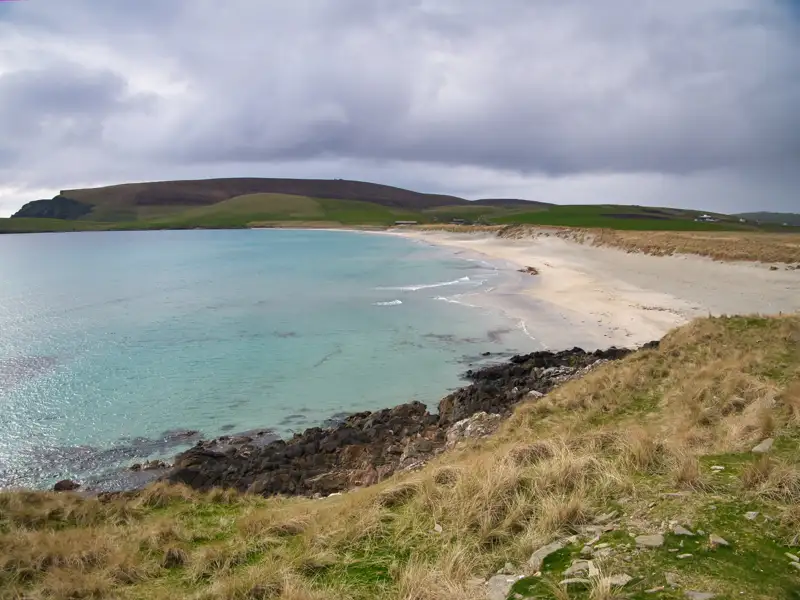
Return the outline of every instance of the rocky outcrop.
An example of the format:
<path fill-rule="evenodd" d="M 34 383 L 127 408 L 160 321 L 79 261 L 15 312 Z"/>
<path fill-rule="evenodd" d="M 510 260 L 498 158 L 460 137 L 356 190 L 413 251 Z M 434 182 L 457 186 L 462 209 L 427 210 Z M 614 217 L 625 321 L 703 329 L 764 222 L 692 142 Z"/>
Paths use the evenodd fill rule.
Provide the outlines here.
<path fill-rule="evenodd" d="M 555 353 L 546 351 L 512 357 L 508 362 L 474 371 L 467 371 L 465 375 L 473 384 L 460 389 L 444 398 L 439 405 L 439 420 L 441 424 L 454 423 L 481 411 L 493 414 L 506 414 L 531 391 L 546 394 L 554 387 L 570 379 L 581 376 L 602 361 L 619 359 L 629 354 L 631 350 L 614 348 L 587 353 L 578 347 L 573 349 Z"/>
<path fill-rule="evenodd" d="M 72 220 L 77 219 L 91 212 L 93 205 L 74 200 L 61 195 L 56 195 L 53 199 L 47 200 L 37 200 L 27 203 L 16 213 L 11 217 L 16 218 L 39 218 L 62 219 Z"/>
<path fill-rule="evenodd" d="M 275 439 L 266 431 L 222 437 L 215 440 L 198 442 L 194 447 L 176 457 L 174 466 L 161 478 L 202 490 L 217 487 L 230 488 L 265 495 L 325 495 L 358 486 L 374 484 L 397 471 L 417 468 L 432 457 L 466 438 L 482 437 L 493 432 L 515 404 L 525 398 L 534 400 L 564 381 L 580 376 L 604 362 L 621 358 L 631 351 L 622 349 L 588 352 L 577 348 L 562 352 L 541 352 L 514 357 L 508 362 L 469 372 L 465 375 L 474 383 L 446 397 L 439 403 L 439 414 L 430 414 L 422 403 L 414 402 L 378 411 L 353 414 L 327 428 L 313 427 L 287 440 Z"/>
<path fill-rule="evenodd" d="M 74 481 L 70 480 L 62 480 L 53 485 L 53 491 L 58 492 L 62 492 L 73 491 L 80 488 L 80 484 Z"/>

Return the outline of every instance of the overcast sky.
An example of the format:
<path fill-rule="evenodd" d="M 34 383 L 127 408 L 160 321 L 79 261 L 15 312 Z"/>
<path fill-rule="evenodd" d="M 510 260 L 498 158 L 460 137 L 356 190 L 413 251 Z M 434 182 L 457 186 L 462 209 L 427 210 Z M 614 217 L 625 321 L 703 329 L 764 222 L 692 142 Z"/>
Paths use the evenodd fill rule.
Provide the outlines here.
<path fill-rule="evenodd" d="M 238 0 L 26 0 L 0 3 L 0 217 L 11 213 L 28 200 L 52 196 L 61 189 L 133 181 L 230 176 L 274 176 L 360 179 L 467 197 L 516 197 L 566 203 L 610 202 L 671 205 L 734 212 L 749 209 L 800 211 L 800 4 L 795 0 L 297 0 L 286 2 Z"/>

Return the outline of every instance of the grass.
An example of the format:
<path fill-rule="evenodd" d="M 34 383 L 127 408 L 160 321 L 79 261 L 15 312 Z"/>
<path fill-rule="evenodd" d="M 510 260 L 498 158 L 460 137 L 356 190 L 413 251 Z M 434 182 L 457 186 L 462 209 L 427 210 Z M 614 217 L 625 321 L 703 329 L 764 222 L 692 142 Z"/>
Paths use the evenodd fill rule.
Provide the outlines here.
<path fill-rule="evenodd" d="M 721 215 L 715 215 L 722 220 L 714 223 L 694 221 L 703 212 L 697 211 L 631 206 L 609 205 L 566 205 L 549 207 L 549 209 L 523 212 L 515 211 L 503 216 L 493 218 L 492 221 L 499 224 L 520 224 L 588 228 L 607 228 L 619 230 L 678 231 L 756 230 L 754 226 L 739 223 L 738 219 Z"/>
<path fill-rule="evenodd" d="M 683 598 L 683 590 L 712 591 L 721 598 L 798 599 L 798 575 L 784 555 L 800 537 L 800 315 L 769 318 L 727 317 L 698 320 L 669 334 L 660 346 L 603 366 L 538 400 L 520 405 L 496 436 L 446 453 L 417 473 L 400 474 L 378 485 L 321 500 L 252 497 L 219 490 L 205 494 L 158 484 L 136 495 L 99 498 L 26 492 L 0 494 L 0 598 L 190 598 L 223 599 L 272 598 L 303 600 L 326 598 L 420 600 L 485 598 L 484 580 L 509 561 L 525 577 L 514 590 L 528 598 Z M 599 569 L 586 588 L 560 586 L 564 571 L 598 531 L 611 554 L 595 561 Z M 571 535 L 579 536 L 545 562 L 540 575 L 525 570 L 530 553 L 544 544 Z M 651 550 L 636 550 L 632 535 L 666 532 L 665 546 Z M 773 453 L 764 459 L 748 451 L 768 434 L 776 439 Z M 671 521 L 707 534 L 685 539 L 669 533 Z M 680 586 L 645 595 L 645 590 L 665 585 L 665 572 L 675 573 Z M 616 511 L 611 532 L 594 524 L 599 514 Z M 608 577 L 625 572 L 634 579 L 622 589 L 613 587 Z M 709 546 L 708 533 L 718 533 L 732 544 L 729 548 Z M 759 511 L 756 521 L 743 518 L 747 511 Z"/>

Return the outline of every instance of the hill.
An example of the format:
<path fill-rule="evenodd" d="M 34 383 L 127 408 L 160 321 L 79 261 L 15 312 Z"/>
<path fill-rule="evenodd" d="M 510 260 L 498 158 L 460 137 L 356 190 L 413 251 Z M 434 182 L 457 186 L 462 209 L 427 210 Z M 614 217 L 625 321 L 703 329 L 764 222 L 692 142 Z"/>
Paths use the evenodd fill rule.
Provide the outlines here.
<path fill-rule="evenodd" d="M 85 219 L 110 222 L 157 218 L 180 213 L 188 208 L 212 205 L 238 196 L 257 194 L 278 194 L 320 198 L 370 202 L 382 206 L 400 209 L 420 210 L 437 206 L 465 204 L 466 200 L 456 197 L 421 193 L 385 185 L 357 181 L 335 180 L 243 178 L 151 182 L 124 184 L 97 188 L 64 190 L 52 202 L 65 198 L 92 207 L 90 212 L 78 216 Z M 45 205 L 39 204 L 40 214 L 34 215 L 21 212 L 14 216 L 44 216 Z"/>
<path fill-rule="evenodd" d="M 230 228 L 260 226 L 381 226 L 391 226 L 397 221 L 412 221 L 422 224 L 456 223 L 486 225 L 521 224 L 626 230 L 703 231 L 786 231 L 785 227 L 772 223 L 741 222 L 741 217 L 670 208 L 613 205 L 579 205 L 563 206 L 521 199 L 490 198 L 471 201 L 453 196 L 429 194 L 372 183 L 343 180 L 232 178 L 123 184 L 98 188 L 65 190 L 51 200 L 38 200 L 26 204 L 9 220 L 0 218 L 0 232 L 41 231 L 63 231 L 89 229 L 143 229 Z"/>
<path fill-rule="evenodd" d="M 610 362 L 596 364 L 586 375 L 537 398 L 525 398 L 494 436 L 465 440 L 427 464 L 370 486 L 325 498 L 268 498 L 219 489 L 201 493 L 187 487 L 158 484 L 140 493 L 96 497 L 36 492 L 0 493 L 0 596 L 11 598 L 156 598 L 324 600 L 564 599 L 725 598 L 796 600 L 798 591 L 800 526 L 800 316 L 767 318 L 727 317 L 698 320 L 668 334 L 658 345 Z"/>
<path fill-rule="evenodd" d="M 752 212 L 754 213 L 742 213 L 734 216 L 752 221 L 756 221 L 762 223 L 786 224 L 790 226 L 800 226 L 800 214 L 794 213 Z"/>

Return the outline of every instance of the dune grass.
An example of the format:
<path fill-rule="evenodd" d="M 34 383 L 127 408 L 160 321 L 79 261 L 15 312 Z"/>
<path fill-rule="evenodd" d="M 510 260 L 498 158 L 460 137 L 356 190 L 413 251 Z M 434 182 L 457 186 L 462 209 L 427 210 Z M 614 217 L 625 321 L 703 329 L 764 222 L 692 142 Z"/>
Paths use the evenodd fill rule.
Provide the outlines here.
<path fill-rule="evenodd" d="M 741 317 L 700 319 L 669 334 L 659 347 L 602 366 L 537 401 L 521 404 L 496 436 L 447 453 L 420 471 L 398 475 L 376 486 L 320 500 L 253 497 L 220 490 L 205 494 L 159 484 L 137 494 L 98 498 L 26 492 L 0 494 L 0 598 L 174 598 L 307 600 L 324 598 L 430 600 L 486 598 L 484 580 L 509 561 L 523 577 L 514 588 L 524 598 L 684 598 L 682 589 L 714 592 L 721 598 L 796 599 L 800 573 L 785 556 L 800 539 L 800 315 L 770 318 Z M 612 552 L 600 560 L 586 587 L 561 587 L 563 572 L 597 533 Z M 529 555 L 541 545 L 572 535 L 562 550 L 546 559 L 539 575 L 525 566 Z M 664 547 L 645 551 L 635 550 L 632 534 L 667 532 Z M 773 451 L 764 458 L 748 451 L 768 435 L 776 440 Z M 668 532 L 672 521 L 706 534 L 683 539 Z M 665 571 L 677 576 L 680 587 L 646 595 L 644 591 L 665 585 Z M 613 587 L 610 576 L 624 572 L 634 579 L 623 588 Z M 731 547 L 710 546 L 708 533 L 722 535 Z M 600 515 L 613 511 L 612 528 L 594 525 Z M 754 521 L 744 518 L 748 510 L 760 513 Z"/>

